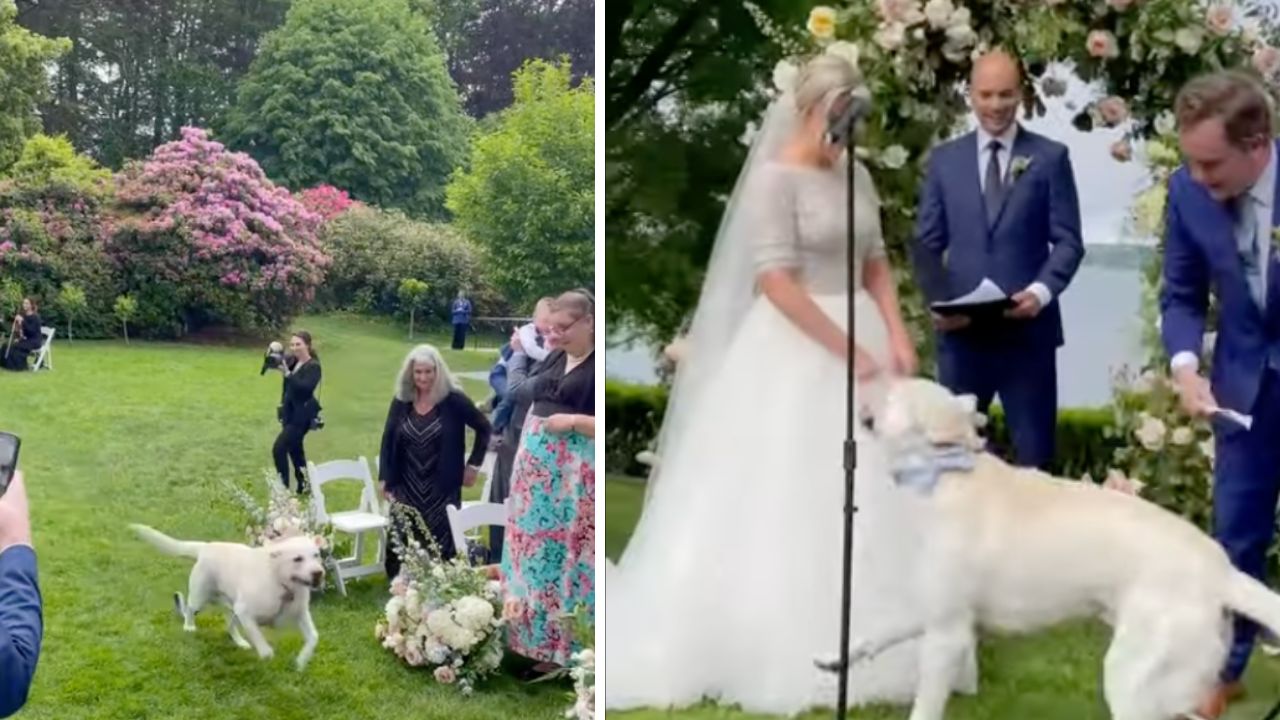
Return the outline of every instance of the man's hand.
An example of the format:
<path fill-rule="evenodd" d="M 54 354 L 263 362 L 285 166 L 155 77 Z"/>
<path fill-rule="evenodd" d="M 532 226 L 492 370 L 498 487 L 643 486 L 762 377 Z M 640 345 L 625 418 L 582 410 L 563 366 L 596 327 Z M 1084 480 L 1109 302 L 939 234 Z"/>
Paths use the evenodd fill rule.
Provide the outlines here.
<path fill-rule="evenodd" d="M 472 466 L 468 466 L 464 469 L 463 482 L 464 487 L 471 487 L 475 485 L 478 477 L 478 471 L 476 467 Z"/>
<path fill-rule="evenodd" d="M 1023 290 L 1013 295 L 1011 299 L 1015 302 L 1015 306 L 1005 312 L 1006 317 L 1017 319 L 1031 319 L 1035 317 L 1039 314 L 1043 307 L 1038 296 L 1034 293 L 1028 290 Z"/>
<path fill-rule="evenodd" d="M 515 352 L 524 352 L 523 346 L 519 334 L 519 328 L 514 329 L 509 342 L 511 349 Z"/>
<path fill-rule="evenodd" d="M 945 316 L 934 313 L 932 315 L 935 328 L 942 332 L 953 332 L 968 327 L 971 323 L 971 318 L 964 315 Z"/>
<path fill-rule="evenodd" d="M 14 475 L 4 495 L 0 499 L 0 552 L 13 545 L 32 545 L 28 502 L 23 475 L 19 470 Z"/>
<path fill-rule="evenodd" d="M 1218 406 L 1212 394 L 1210 383 L 1195 370 L 1189 367 L 1185 367 L 1174 371 L 1174 381 L 1184 411 L 1195 417 L 1203 417 L 1209 415 L 1211 409 Z"/>

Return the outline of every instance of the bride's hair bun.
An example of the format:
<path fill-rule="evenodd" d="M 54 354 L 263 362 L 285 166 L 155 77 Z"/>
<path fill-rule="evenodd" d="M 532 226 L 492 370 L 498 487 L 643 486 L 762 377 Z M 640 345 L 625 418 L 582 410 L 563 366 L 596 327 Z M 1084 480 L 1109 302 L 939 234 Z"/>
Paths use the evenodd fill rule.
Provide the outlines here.
<path fill-rule="evenodd" d="M 794 94 L 796 108 L 802 115 L 806 115 L 826 100 L 836 91 L 856 88 L 862 85 L 862 78 L 857 69 L 845 59 L 835 54 L 824 53 L 816 56 L 807 62 L 801 70 L 795 85 Z"/>

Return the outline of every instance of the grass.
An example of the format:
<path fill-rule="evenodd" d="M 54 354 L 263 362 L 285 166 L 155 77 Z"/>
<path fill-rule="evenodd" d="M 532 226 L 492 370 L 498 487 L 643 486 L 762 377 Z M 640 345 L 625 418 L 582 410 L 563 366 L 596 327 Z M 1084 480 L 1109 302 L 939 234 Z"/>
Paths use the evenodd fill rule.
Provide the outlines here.
<path fill-rule="evenodd" d="M 231 478 L 265 501 L 260 474 L 269 465 L 281 382 L 278 375 L 259 376 L 262 346 L 230 347 L 169 343 L 55 341 L 55 371 L 29 374 L 0 373 L 0 427 L 23 437 L 22 460 L 30 496 L 46 622 L 44 645 L 30 702 L 18 716 L 27 720 L 252 720 L 298 720 L 409 717 L 428 719 L 557 718 L 570 703 L 567 684 L 525 685 L 504 672 L 468 698 L 435 683 L 425 671 L 405 667 L 374 640 L 373 627 L 388 596 L 384 577 L 350 583 L 347 599 L 329 591 L 312 601 L 321 640 L 311 664 L 302 675 L 291 666 L 302 642 L 295 631 L 266 631 L 277 654 L 267 662 L 230 644 L 221 607 L 199 615 L 196 634 L 184 634 L 170 601 L 173 590 L 185 589 L 190 561 L 162 556 L 129 533 L 125 524 L 139 521 L 181 538 L 243 540 L 244 519 L 220 481 Z M 320 397 L 328 427 L 307 437 L 309 460 L 376 455 L 396 372 L 409 346 L 403 327 L 349 316 L 322 316 L 297 323 L 313 332 L 325 372 Z M 487 370 L 494 353 L 444 351 L 454 371 Z M 488 391 L 483 381 L 464 381 L 469 393 L 478 398 Z M 428 338 L 447 348 L 443 334 Z"/>
<path fill-rule="evenodd" d="M 1097 623 L 1075 623 L 1030 636 L 985 638 L 981 644 L 979 694 L 971 697 L 954 697 L 948 707 L 948 720 L 991 720 L 996 718 L 1026 720 L 1106 720 L 1109 716 L 1102 698 L 1100 685 L 1102 661 L 1110 629 Z M 640 513 L 644 491 L 642 483 L 619 476 L 606 479 L 606 554 L 615 560 L 622 552 Z M 1246 676 L 1247 696 L 1225 715 L 1228 720 L 1259 720 L 1280 697 L 1280 661 L 1256 653 Z M 709 704 L 678 711 L 610 712 L 609 720 L 763 720 L 767 717 Z M 884 706 L 852 710 L 848 716 L 854 720 L 899 720 L 909 717 L 909 708 Z M 803 720 L 832 717 L 832 711 L 803 714 Z"/>

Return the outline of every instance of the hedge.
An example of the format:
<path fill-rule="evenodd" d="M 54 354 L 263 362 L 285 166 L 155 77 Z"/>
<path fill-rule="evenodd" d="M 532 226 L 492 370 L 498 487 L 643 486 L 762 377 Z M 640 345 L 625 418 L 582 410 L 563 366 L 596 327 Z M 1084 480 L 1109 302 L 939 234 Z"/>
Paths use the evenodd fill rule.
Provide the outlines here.
<path fill-rule="evenodd" d="M 608 381 L 606 387 L 605 428 L 606 432 L 606 469 L 608 473 L 644 477 L 648 469 L 635 460 L 636 453 L 648 448 L 658 429 L 667 403 L 667 388 L 662 386 L 644 386 Z M 1104 478 L 1121 441 L 1107 437 L 1103 430 L 1113 423 L 1113 413 L 1109 408 L 1061 409 L 1057 429 L 1056 455 L 1051 470 L 1056 475 L 1077 479 L 1088 472 L 1096 481 Z M 1001 410 L 996 406 L 991 414 L 989 428 L 993 446 L 1001 453 L 1010 446 L 1007 428 Z"/>

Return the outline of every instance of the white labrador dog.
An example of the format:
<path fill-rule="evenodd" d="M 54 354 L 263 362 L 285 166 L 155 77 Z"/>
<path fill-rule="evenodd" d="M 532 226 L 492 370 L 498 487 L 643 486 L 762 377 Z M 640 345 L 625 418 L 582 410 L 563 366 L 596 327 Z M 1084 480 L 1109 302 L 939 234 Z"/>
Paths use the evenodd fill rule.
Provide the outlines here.
<path fill-rule="evenodd" d="M 259 548 L 234 543 L 182 541 L 171 538 L 149 527 L 134 524 L 130 526 L 139 536 L 166 554 L 195 558 L 186 599 L 177 591 L 174 596 L 177 611 L 184 618 L 184 631 L 195 632 L 195 614 L 213 601 L 220 601 L 232 610 L 228 623 L 229 634 L 238 647 L 256 650 L 260 658 L 269 658 L 275 653 L 263 636 L 259 626 L 296 625 L 304 636 L 304 645 L 296 660 L 298 671 L 306 668 L 318 641 L 318 634 L 309 611 L 310 590 L 322 586 L 325 573 L 317 544 L 309 537 L 295 537 L 278 540 Z M 239 628 L 243 628 L 249 640 L 240 635 Z"/>
<path fill-rule="evenodd" d="M 924 611 L 922 624 L 854 643 L 853 658 L 869 657 L 902 640 L 921 635 L 920 678 L 910 720 L 942 720 L 953 681 L 975 641 L 976 627 L 1015 632 L 1035 630 L 1070 618 L 1101 617 L 1115 630 L 1103 666 L 1105 695 L 1114 720 L 1168 720 L 1189 714 L 1207 697 L 1225 660 L 1230 640 L 1230 611 L 1241 614 L 1280 632 L 1280 596 L 1233 567 L 1223 549 L 1191 523 L 1141 498 L 1077 481 L 1060 480 L 1038 471 L 1013 467 L 983 451 L 973 397 L 958 397 L 926 379 L 894 381 L 867 425 L 897 463 L 905 457 L 967 457 L 972 469 L 920 474 L 919 462 L 907 485 L 929 494 L 930 525 L 919 570 Z"/>

